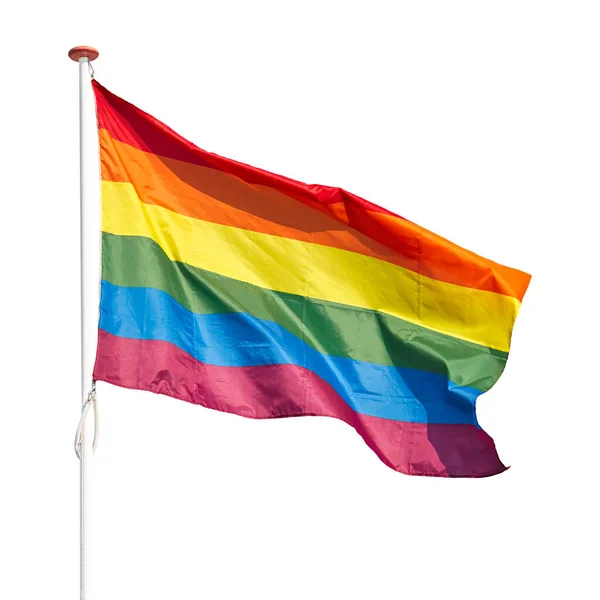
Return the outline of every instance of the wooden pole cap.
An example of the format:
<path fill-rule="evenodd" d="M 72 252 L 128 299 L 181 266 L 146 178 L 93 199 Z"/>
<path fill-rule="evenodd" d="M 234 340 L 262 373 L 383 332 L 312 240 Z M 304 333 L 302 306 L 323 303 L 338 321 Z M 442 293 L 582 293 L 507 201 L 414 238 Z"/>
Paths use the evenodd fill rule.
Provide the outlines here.
<path fill-rule="evenodd" d="M 96 59 L 99 55 L 99 51 L 94 48 L 90 46 L 77 46 L 68 51 L 68 55 L 73 61 L 78 62 L 80 58 L 87 57 L 90 62 Z"/>

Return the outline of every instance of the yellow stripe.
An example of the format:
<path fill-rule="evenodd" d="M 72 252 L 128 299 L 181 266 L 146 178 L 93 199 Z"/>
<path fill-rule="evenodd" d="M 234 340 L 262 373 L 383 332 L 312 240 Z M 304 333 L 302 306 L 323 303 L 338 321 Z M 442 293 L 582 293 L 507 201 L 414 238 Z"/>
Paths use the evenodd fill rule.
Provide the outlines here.
<path fill-rule="evenodd" d="M 114 234 L 148 237 L 157 242 L 171 259 L 265 288 L 384 312 L 437 331 L 503 351 L 508 351 L 511 332 L 520 304 L 516 299 L 491 292 L 467 288 L 429 278 L 393 264 L 360 254 L 339 249 L 218 224 L 184 216 L 161 207 L 141 202 L 133 186 L 129 183 L 103 181 L 103 231 Z M 360 317 L 357 323 L 360 338 Z"/>

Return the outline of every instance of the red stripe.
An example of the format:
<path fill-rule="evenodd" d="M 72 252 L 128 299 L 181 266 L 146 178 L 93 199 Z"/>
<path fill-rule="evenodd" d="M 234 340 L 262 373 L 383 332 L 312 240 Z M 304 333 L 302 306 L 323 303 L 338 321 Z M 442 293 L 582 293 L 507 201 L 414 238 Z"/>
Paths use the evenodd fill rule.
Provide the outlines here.
<path fill-rule="evenodd" d="M 483 258 L 448 241 L 385 209 L 340 188 L 303 183 L 202 150 L 150 115 L 110 92 L 94 80 L 99 128 L 107 131 L 113 139 L 158 156 L 212 168 L 234 176 L 254 185 L 272 188 L 295 199 L 368 236 L 398 253 L 416 265 L 415 272 L 450 283 L 512 296 L 521 300 L 530 280 L 529 275 Z"/>
<path fill-rule="evenodd" d="M 308 201 L 312 204 L 315 200 L 324 204 L 347 202 L 359 204 L 366 209 L 391 215 L 395 214 L 342 189 L 314 184 L 309 185 L 244 164 L 203 150 L 182 137 L 163 123 L 109 91 L 94 79 L 93 84 L 96 98 L 98 117 L 98 128 L 107 130 L 114 139 L 131 145 L 142 150 L 170 158 L 217 169 L 238 176 L 246 181 L 275 188 L 295 198 Z"/>
<path fill-rule="evenodd" d="M 100 330 L 94 378 L 124 387 L 159 393 L 217 410 L 257 419 L 310 415 L 334 417 L 346 422 L 358 432 L 384 463 L 393 469 L 407 474 L 452 477 L 482 477 L 496 474 L 505 470 L 497 455 L 493 441 L 485 432 L 471 425 L 424 424 L 395 421 L 359 414 L 353 411 L 328 384 L 310 371 L 293 365 L 268 365 L 252 367 L 221 367 L 201 363 L 175 346 L 166 342 L 117 337 Z"/>

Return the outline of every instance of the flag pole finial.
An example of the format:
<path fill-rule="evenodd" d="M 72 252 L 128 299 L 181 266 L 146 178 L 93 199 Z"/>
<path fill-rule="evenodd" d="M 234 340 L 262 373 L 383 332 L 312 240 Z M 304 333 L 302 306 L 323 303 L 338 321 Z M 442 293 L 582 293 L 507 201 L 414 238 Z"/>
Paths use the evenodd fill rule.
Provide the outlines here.
<path fill-rule="evenodd" d="M 78 62 L 80 58 L 87 58 L 90 62 L 98 58 L 99 54 L 98 50 L 90 46 L 85 46 L 77 46 L 68 51 L 68 55 L 73 61 Z"/>

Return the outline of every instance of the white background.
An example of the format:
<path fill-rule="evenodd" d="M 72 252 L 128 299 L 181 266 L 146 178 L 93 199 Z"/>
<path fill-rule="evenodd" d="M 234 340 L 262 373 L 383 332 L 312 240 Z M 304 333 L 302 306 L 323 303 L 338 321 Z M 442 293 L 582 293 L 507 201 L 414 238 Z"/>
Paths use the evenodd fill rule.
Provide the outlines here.
<path fill-rule="evenodd" d="M 89 600 L 160 599 L 353 599 L 598 598 L 598 428 L 598 221 L 600 139 L 599 10 L 596 2 L 250 2 L 61 2 L 13 3 L 2 11 L 0 145 L 2 156 L 0 463 L 0 599 L 75 599 L 78 595 L 78 464 L 71 445 L 79 414 L 78 72 L 66 53 L 75 44 L 92 44 L 102 52 L 95 65 L 98 80 L 206 149 L 305 181 L 341 186 L 390 209 L 478 253 L 534 274 L 515 331 L 508 367 L 497 386 L 477 403 L 480 422 L 495 440 L 509 472 L 485 480 L 445 480 L 407 477 L 386 468 L 345 423 L 315 418 L 255 422 L 154 395 L 98 385 L 103 434 L 94 462 L 91 510 Z"/>

